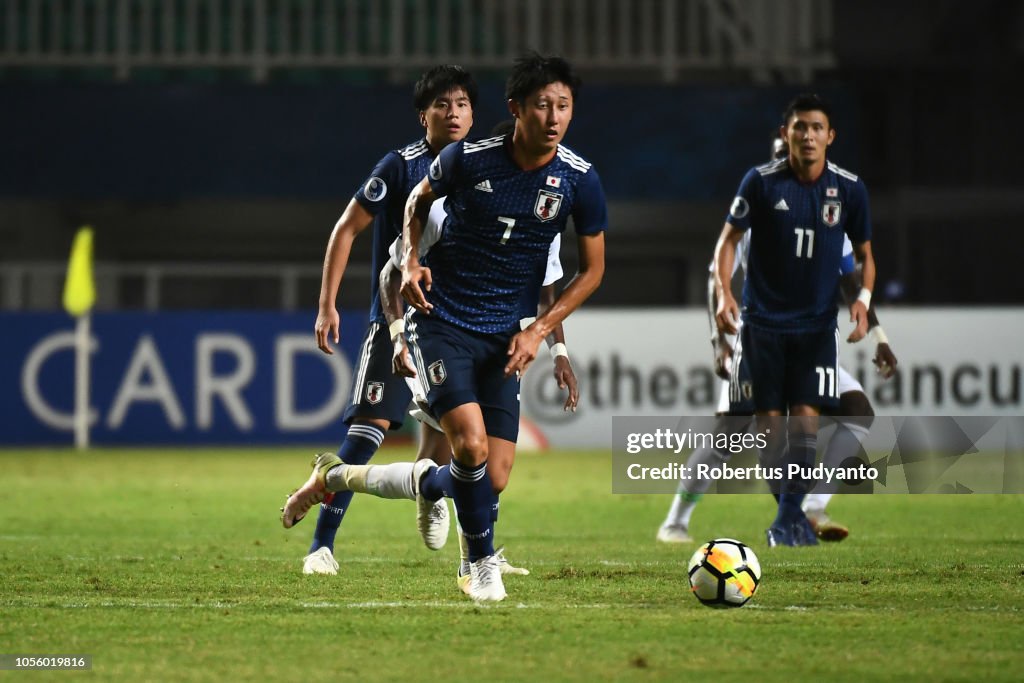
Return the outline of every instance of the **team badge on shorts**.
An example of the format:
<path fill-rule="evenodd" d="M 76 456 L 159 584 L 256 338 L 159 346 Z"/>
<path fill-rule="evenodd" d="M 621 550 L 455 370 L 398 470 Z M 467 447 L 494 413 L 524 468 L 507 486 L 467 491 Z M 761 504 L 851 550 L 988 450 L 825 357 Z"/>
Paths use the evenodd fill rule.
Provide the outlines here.
<path fill-rule="evenodd" d="M 826 200 L 823 205 L 822 214 L 822 219 L 827 226 L 833 227 L 839 223 L 841 212 L 841 202 L 834 200 Z"/>
<path fill-rule="evenodd" d="M 439 385 L 445 381 L 446 377 L 446 370 L 443 361 L 439 360 L 431 364 L 428 368 L 428 372 L 429 378 L 432 384 Z"/>
<path fill-rule="evenodd" d="M 383 399 L 384 386 L 382 382 L 368 382 L 366 389 L 366 399 L 371 404 L 377 404 Z"/>
<path fill-rule="evenodd" d="M 751 382 L 747 381 L 743 381 L 740 386 L 743 399 L 747 401 L 751 400 L 753 396 L 753 391 Z"/>
<path fill-rule="evenodd" d="M 554 219 L 558 213 L 563 195 L 545 190 L 539 190 L 537 200 L 534 209 L 535 215 L 542 221 L 546 221 Z"/>

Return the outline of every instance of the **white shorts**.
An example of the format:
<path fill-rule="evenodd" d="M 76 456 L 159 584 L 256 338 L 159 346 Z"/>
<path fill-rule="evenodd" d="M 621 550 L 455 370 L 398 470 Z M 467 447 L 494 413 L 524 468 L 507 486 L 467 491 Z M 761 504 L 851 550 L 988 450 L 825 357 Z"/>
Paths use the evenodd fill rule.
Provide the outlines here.
<path fill-rule="evenodd" d="M 409 411 L 409 415 L 418 421 L 430 427 L 439 432 L 444 432 L 437 420 L 431 414 L 423 389 L 422 383 L 415 378 L 406 377 L 405 380 L 412 393 L 413 399 L 413 406 Z"/>

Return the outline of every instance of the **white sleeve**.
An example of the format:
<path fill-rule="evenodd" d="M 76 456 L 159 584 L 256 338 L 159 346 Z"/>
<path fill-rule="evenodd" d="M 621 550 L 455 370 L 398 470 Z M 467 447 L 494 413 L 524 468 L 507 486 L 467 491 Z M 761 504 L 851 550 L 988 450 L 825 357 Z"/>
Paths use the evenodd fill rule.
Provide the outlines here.
<path fill-rule="evenodd" d="M 444 221 L 447 216 L 443 198 L 438 198 L 431 206 L 427 222 L 423 229 L 423 233 L 420 240 L 418 254 L 419 258 L 423 258 L 432 246 L 439 241 L 443 228 Z M 400 267 L 403 244 L 401 235 L 389 246 L 390 259 L 395 268 Z"/>
<path fill-rule="evenodd" d="M 734 260 L 733 271 L 732 275 L 734 276 L 738 268 L 742 268 L 744 280 L 746 278 L 748 257 L 750 248 L 750 231 L 746 230 L 741 239 L 737 244 L 736 252 Z"/>
<path fill-rule="evenodd" d="M 545 274 L 542 286 L 549 286 L 563 277 L 563 271 L 559 257 L 561 240 L 559 232 L 554 237 L 549 250 Z"/>

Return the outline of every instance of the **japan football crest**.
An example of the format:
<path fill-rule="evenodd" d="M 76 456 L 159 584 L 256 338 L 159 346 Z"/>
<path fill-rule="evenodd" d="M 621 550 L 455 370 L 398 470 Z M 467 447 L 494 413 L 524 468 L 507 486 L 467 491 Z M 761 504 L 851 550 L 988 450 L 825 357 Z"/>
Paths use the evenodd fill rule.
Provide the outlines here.
<path fill-rule="evenodd" d="M 371 404 L 378 404 L 382 400 L 384 388 L 383 382 L 368 382 L 366 389 L 366 399 Z"/>
<path fill-rule="evenodd" d="M 440 385 L 446 380 L 446 370 L 443 361 L 439 360 L 431 364 L 428 368 L 428 373 L 431 383 L 435 385 Z"/>
<path fill-rule="evenodd" d="M 822 219 L 827 226 L 833 227 L 839 223 L 841 212 L 841 202 L 837 200 L 826 200 L 823 205 L 822 212 Z"/>
<path fill-rule="evenodd" d="M 548 221 L 553 219 L 557 216 L 563 196 L 563 195 L 545 190 L 539 190 L 534 209 L 535 216 L 542 221 Z"/>

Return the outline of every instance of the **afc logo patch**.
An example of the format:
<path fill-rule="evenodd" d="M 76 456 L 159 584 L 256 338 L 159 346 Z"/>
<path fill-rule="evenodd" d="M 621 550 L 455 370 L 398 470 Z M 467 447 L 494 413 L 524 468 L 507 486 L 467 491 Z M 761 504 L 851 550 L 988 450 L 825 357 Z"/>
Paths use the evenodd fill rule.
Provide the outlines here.
<path fill-rule="evenodd" d="M 563 195 L 545 190 L 539 190 L 534 209 L 534 215 L 542 221 L 548 221 L 553 219 L 557 216 L 563 196 Z"/>
<path fill-rule="evenodd" d="M 738 219 L 744 218 L 749 212 L 750 206 L 747 200 L 741 196 L 736 196 L 730 208 L 730 215 Z"/>
<path fill-rule="evenodd" d="M 822 219 L 827 226 L 833 227 L 839 223 L 841 212 L 841 202 L 837 200 L 826 200 L 823 205 L 822 212 Z"/>
<path fill-rule="evenodd" d="M 443 361 L 439 360 L 431 364 L 428 368 L 428 373 L 431 383 L 435 385 L 439 385 L 443 383 L 447 376 L 445 367 Z"/>
<path fill-rule="evenodd" d="M 379 404 L 383 397 L 384 385 L 380 382 L 368 382 L 366 388 L 366 400 L 371 404 Z"/>
<path fill-rule="evenodd" d="M 379 201 L 385 197 L 388 189 L 385 181 L 378 177 L 374 176 L 368 180 L 364 188 L 364 197 L 371 202 L 375 202 Z"/>
<path fill-rule="evenodd" d="M 436 157 L 430 165 L 429 168 L 429 175 L 431 179 L 435 180 L 439 180 L 442 176 L 442 170 L 440 161 L 440 157 Z"/>

